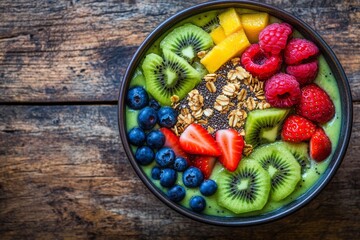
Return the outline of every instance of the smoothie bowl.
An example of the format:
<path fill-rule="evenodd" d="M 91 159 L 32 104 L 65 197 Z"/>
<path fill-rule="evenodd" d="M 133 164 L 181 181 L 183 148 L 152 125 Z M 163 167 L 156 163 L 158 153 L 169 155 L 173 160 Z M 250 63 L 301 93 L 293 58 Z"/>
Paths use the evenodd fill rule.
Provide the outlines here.
<path fill-rule="evenodd" d="M 138 175 L 148 188 L 162 201 L 175 210 L 193 219 L 211 224 L 237 226 L 263 223 L 283 217 L 302 207 L 317 195 L 332 178 L 344 157 L 350 136 L 352 119 L 352 106 L 350 88 L 342 67 L 327 44 L 305 23 L 283 11 L 264 4 L 244 1 L 220 1 L 201 4 L 178 13 L 157 27 L 142 44 L 131 61 L 122 83 L 119 101 L 119 124 L 121 139 L 130 162 Z"/>

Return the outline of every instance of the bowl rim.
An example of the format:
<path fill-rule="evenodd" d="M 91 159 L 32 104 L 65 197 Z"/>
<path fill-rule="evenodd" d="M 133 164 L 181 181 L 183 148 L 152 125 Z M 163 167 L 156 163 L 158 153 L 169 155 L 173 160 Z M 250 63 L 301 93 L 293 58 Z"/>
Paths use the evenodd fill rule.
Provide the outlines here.
<path fill-rule="evenodd" d="M 353 114 L 352 97 L 349 82 L 343 69 L 339 61 L 333 51 L 317 32 L 311 28 L 308 24 L 290 13 L 276 7 L 263 3 L 244 0 L 242 1 L 231 1 L 223 0 L 221 1 L 213 1 L 197 4 L 181 11 L 173 15 L 155 28 L 145 39 L 138 48 L 131 60 L 122 79 L 118 100 L 118 123 L 121 141 L 129 161 L 136 173 L 148 189 L 159 199 L 169 207 L 183 215 L 197 221 L 209 224 L 221 226 L 246 226 L 267 223 L 280 219 L 291 214 L 305 206 L 319 194 L 332 179 L 344 158 L 350 140 L 352 125 Z M 265 214 L 252 217 L 219 217 L 196 213 L 169 200 L 163 192 L 155 186 L 152 182 L 145 174 L 135 160 L 126 136 L 125 99 L 125 92 L 129 85 L 132 75 L 146 52 L 154 42 L 158 38 L 176 23 L 187 18 L 202 12 L 221 9 L 230 7 L 245 8 L 259 11 L 266 12 L 290 24 L 308 39 L 316 43 L 331 68 L 337 83 L 341 100 L 341 113 L 342 117 L 340 134 L 339 139 L 343 139 L 342 143 L 339 142 L 331 160 L 325 172 L 321 175 L 322 180 L 315 183 L 308 192 L 303 194 L 297 199 L 288 204 L 287 208 L 283 207 Z"/>

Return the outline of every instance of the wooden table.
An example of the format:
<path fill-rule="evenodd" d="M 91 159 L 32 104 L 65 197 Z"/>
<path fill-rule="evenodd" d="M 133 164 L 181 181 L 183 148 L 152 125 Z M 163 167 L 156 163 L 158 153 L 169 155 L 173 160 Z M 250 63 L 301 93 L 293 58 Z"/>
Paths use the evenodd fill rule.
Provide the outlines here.
<path fill-rule="evenodd" d="M 266 2 L 286 10 L 301 18 L 319 32 L 336 53 L 346 72 L 351 85 L 354 103 L 354 123 L 351 141 L 345 159 L 333 180 L 318 197 L 305 207 L 289 217 L 266 225 L 243 228 L 215 227 L 190 220 L 167 207 L 154 197 L 138 178 L 129 163 L 120 142 L 117 124 L 117 97 L 124 72 L 135 50 L 152 29 L 173 14 L 200 1 L 175 1 L 133 0 L 111 1 L 49 0 L 45 1 L 15 0 L 1 0 L 0 5 L 0 231 L 0 239 L 43 239 L 86 238 L 127 239 L 144 238 L 149 236 L 153 239 L 191 238 L 212 239 L 267 239 L 360 239 L 360 103 L 360 4 L 359 0 L 303 1 L 274 0 Z"/>

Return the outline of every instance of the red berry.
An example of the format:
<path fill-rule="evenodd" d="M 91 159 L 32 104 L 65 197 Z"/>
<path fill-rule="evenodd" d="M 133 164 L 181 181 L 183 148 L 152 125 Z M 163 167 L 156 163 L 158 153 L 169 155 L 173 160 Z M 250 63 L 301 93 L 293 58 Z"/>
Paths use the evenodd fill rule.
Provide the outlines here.
<path fill-rule="evenodd" d="M 310 140 L 310 139 L 315 132 L 316 130 L 316 125 L 310 121 L 305 118 L 298 115 L 290 115 L 285 121 L 282 128 L 281 136 L 284 141 L 296 142 L 300 142 Z"/>
<path fill-rule="evenodd" d="M 319 127 L 311 138 L 310 141 L 310 157 L 316 161 L 320 162 L 324 160 L 330 155 L 332 147 L 330 139 L 328 137 L 324 131 L 321 127 Z"/>
<path fill-rule="evenodd" d="M 301 86 L 311 83 L 316 78 L 318 71 L 318 63 L 317 59 L 307 63 L 291 66 L 287 66 L 286 71 L 289 74 L 295 77 L 298 82 L 299 82 Z"/>
<path fill-rule="evenodd" d="M 289 65 L 294 65 L 302 63 L 303 61 L 315 56 L 318 55 L 319 51 L 318 47 L 312 42 L 308 40 L 304 39 L 295 38 L 291 40 L 290 40 L 288 44 L 285 49 L 284 53 L 285 63 Z"/>
<path fill-rule="evenodd" d="M 301 91 L 301 96 L 300 101 L 296 109 L 298 114 L 308 119 L 317 123 L 325 123 L 332 119 L 335 113 L 335 108 L 332 101 L 327 93 L 321 88 L 317 85 L 313 83 L 302 88 Z"/>
<path fill-rule="evenodd" d="M 200 170 L 203 174 L 205 179 L 208 179 L 210 176 L 215 165 L 216 161 L 216 157 L 210 156 L 200 155 L 196 155 L 191 161 L 191 165 L 196 167 L 200 169 Z"/>
<path fill-rule="evenodd" d="M 193 123 L 194 124 L 190 124 L 180 136 L 180 145 L 182 149 L 188 153 L 193 154 L 205 155 L 212 156 L 218 156 L 222 154 L 214 138 L 209 134 L 207 130 L 202 127 L 201 125 Z"/>
<path fill-rule="evenodd" d="M 289 24 L 285 23 L 274 23 L 269 25 L 262 30 L 259 35 L 259 44 L 261 48 L 264 52 L 274 54 L 276 55 L 280 53 L 286 46 L 289 37 L 292 33 L 292 28 Z"/>
<path fill-rule="evenodd" d="M 216 141 L 221 150 L 222 154 L 219 156 L 219 160 L 226 169 L 230 171 L 235 171 L 242 157 L 242 153 L 244 146 L 244 142 L 243 138 L 236 130 L 232 129 L 224 129 L 222 130 L 218 130 L 215 135 L 216 135 Z"/>
<path fill-rule="evenodd" d="M 280 67 L 281 67 L 282 59 L 281 55 L 271 55 L 263 53 L 260 48 L 259 44 L 253 44 L 243 52 L 241 59 L 241 62 L 245 69 L 253 75 L 257 77 L 261 80 L 267 79 L 279 71 Z"/>
<path fill-rule="evenodd" d="M 164 146 L 166 147 L 170 147 L 174 151 L 176 156 L 179 156 L 185 158 L 189 163 L 189 157 L 187 153 L 180 147 L 179 138 L 179 137 L 175 135 L 175 133 L 171 130 L 167 128 L 164 127 L 159 130 L 164 134 L 165 138 L 165 142 Z"/>
<path fill-rule="evenodd" d="M 293 106 L 299 102 L 301 94 L 300 85 L 293 76 L 283 73 L 279 73 L 268 79 L 265 85 L 265 96 L 268 103 L 274 107 L 284 108 Z"/>

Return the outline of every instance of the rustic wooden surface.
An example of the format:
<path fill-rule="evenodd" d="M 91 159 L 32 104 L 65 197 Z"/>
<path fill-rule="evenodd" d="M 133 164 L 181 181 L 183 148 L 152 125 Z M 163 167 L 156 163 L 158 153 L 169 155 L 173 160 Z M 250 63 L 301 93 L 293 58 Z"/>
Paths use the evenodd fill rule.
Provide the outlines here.
<path fill-rule="evenodd" d="M 354 125 L 350 144 L 345 158 L 339 170 L 332 181 L 319 196 L 307 206 L 289 217 L 266 225 L 243 228 L 229 228 L 206 225 L 186 218 L 167 207 L 149 192 L 137 177 L 127 160 L 118 135 L 116 100 L 121 79 L 133 53 L 141 42 L 154 27 L 174 13 L 201 1 L 145 1 L 127 0 L 119 1 L 41 0 L 37 1 L 13 0 L 1 0 L 0 8 L 0 239 L 55 239 L 76 238 L 133 239 L 142 238 L 161 239 L 187 238 L 198 239 L 231 239 L 235 236 L 240 239 L 360 239 L 360 147 L 360 38 L 360 0 L 289 1 L 285 0 L 264 1 L 297 15 L 319 32 L 336 53 L 345 70 L 351 84 L 354 103 Z"/>

